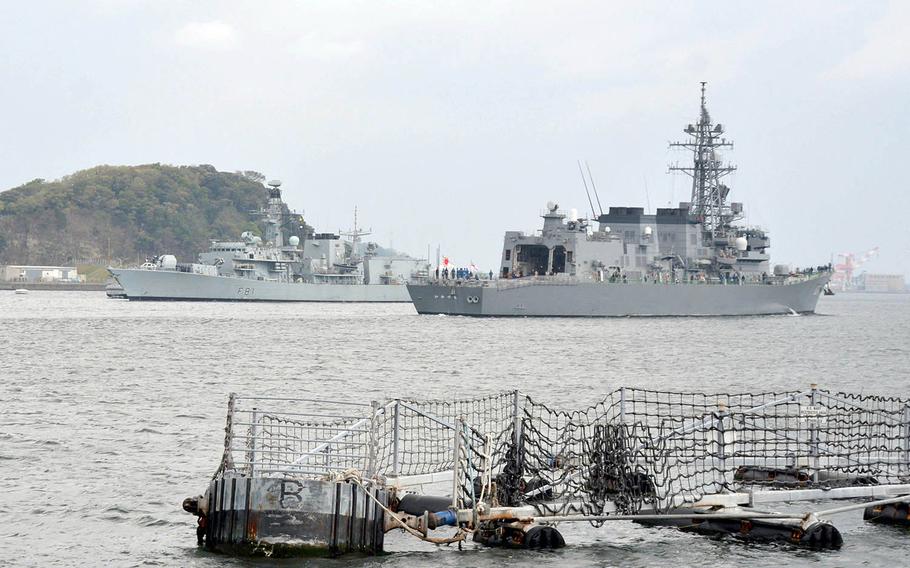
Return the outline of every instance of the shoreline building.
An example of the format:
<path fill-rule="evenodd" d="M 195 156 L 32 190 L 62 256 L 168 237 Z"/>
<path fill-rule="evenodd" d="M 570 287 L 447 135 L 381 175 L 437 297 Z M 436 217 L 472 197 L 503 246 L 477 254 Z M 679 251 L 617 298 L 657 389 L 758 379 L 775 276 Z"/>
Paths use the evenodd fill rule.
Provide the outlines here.
<path fill-rule="evenodd" d="M 84 282 L 85 276 L 79 275 L 76 267 L 58 266 L 12 265 L 0 266 L 0 279 L 5 282 L 40 283 L 79 283 Z"/>
<path fill-rule="evenodd" d="M 880 274 L 863 272 L 856 278 L 854 290 L 858 291 L 874 293 L 904 293 L 908 292 L 904 275 L 902 274 Z"/>

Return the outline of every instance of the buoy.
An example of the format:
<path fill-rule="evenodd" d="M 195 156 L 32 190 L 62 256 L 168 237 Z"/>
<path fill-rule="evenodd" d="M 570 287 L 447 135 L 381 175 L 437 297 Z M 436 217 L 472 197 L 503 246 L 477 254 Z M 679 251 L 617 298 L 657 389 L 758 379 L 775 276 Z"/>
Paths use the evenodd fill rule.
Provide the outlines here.
<path fill-rule="evenodd" d="M 869 507 L 864 510 L 863 519 L 872 522 L 904 526 L 910 526 L 910 504 L 905 503 L 895 503 Z"/>
<path fill-rule="evenodd" d="M 530 523 L 518 523 L 503 521 L 484 523 L 474 534 L 474 541 L 485 546 L 493 547 L 527 549 L 555 549 L 564 547 L 566 543 L 562 535 L 555 527 Z"/>
<path fill-rule="evenodd" d="M 690 532 L 710 536 L 730 536 L 739 540 L 764 543 L 781 542 L 814 548 L 839 548 L 844 542 L 838 530 L 832 524 L 822 521 L 816 521 L 803 528 L 800 520 L 795 518 L 765 519 L 750 518 L 749 513 L 744 513 L 742 518 L 715 518 L 687 509 L 678 509 L 670 512 L 676 515 L 692 512 L 692 517 L 684 519 L 675 518 L 664 520 L 649 519 L 634 522 L 648 526 L 671 526 L 685 532 Z"/>

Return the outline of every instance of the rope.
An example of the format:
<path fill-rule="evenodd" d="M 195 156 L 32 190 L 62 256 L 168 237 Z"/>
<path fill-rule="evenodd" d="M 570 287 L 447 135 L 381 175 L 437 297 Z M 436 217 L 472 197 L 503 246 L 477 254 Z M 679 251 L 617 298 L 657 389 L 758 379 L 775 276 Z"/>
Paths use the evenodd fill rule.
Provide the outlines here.
<path fill-rule="evenodd" d="M 459 526 L 455 535 L 451 537 L 430 537 L 409 526 L 397 516 L 395 512 L 390 509 L 373 495 L 371 491 L 362 483 L 362 477 L 360 472 L 354 469 L 348 469 L 336 475 L 329 480 L 340 482 L 351 482 L 360 487 L 367 496 L 374 502 L 392 519 L 403 529 L 408 533 L 423 541 L 435 544 L 449 544 L 462 542 L 466 539 L 470 531 Z"/>

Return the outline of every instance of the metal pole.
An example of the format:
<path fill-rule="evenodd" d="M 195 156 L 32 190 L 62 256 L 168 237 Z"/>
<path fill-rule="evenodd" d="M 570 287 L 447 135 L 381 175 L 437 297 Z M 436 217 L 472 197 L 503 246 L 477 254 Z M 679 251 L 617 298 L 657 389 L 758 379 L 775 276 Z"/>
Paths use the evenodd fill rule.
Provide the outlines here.
<path fill-rule="evenodd" d="M 256 450 L 258 431 L 258 413 L 256 408 L 254 407 L 251 412 L 250 443 L 250 477 L 254 477 L 254 465 L 256 461 Z"/>
<path fill-rule="evenodd" d="M 904 409 L 904 421 L 903 428 L 904 450 L 903 454 L 904 466 L 905 471 L 910 471 L 910 403 Z"/>
<path fill-rule="evenodd" d="M 817 384 L 813 383 L 810 386 L 810 401 L 815 417 L 808 416 L 810 448 L 809 446 L 810 466 L 813 470 L 812 475 L 813 481 L 818 482 L 819 466 L 819 455 L 818 424 L 818 410 L 816 405 L 818 401 Z"/>
<path fill-rule="evenodd" d="M 517 388 L 513 393 L 513 425 L 512 456 L 512 470 L 513 479 L 520 480 L 523 475 L 524 471 L 523 433 L 522 410 L 520 403 L 520 393 Z M 509 470 L 508 458 L 505 467 L 505 471 Z M 509 488 L 510 494 L 513 488 Z"/>
<path fill-rule="evenodd" d="M 729 520 L 752 519 L 774 519 L 796 521 L 803 519 L 803 515 L 788 515 L 773 513 L 753 513 L 745 511 L 734 513 L 705 513 L 679 514 L 674 513 L 662 514 L 614 515 L 601 515 L 555 516 L 551 517 L 543 516 L 536 516 L 529 518 L 534 522 L 542 523 L 573 522 L 592 522 L 641 520 L 650 521 L 691 520 L 695 523 L 707 519 Z"/>
<path fill-rule="evenodd" d="M 392 476 L 397 478 L 399 475 L 399 436 L 400 414 L 400 405 L 398 400 L 395 400 L 395 403 L 393 417 L 393 436 L 392 459 Z"/>
<path fill-rule="evenodd" d="M 444 421 L 435 416 L 426 413 L 415 407 L 408 404 L 404 402 L 398 401 L 404 409 L 409 410 L 420 416 L 424 417 L 431 421 L 436 423 L 446 428 L 453 429 L 456 427 L 454 425 Z"/>
<path fill-rule="evenodd" d="M 236 393 L 230 393 L 229 397 L 227 417 L 225 427 L 224 452 L 222 458 L 222 462 L 219 467 L 218 471 L 215 476 L 227 469 L 234 469 L 233 456 L 233 425 L 236 400 Z"/>
<path fill-rule="evenodd" d="M 517 389 L 513 391 L 513 445 L 517 453 L 520 442 L 521 428 L 520 403 L 520 393 Z"/>
<path fill-rule="evenodd" d="M 460 482 L 459 477 L 462 440 L 461 441 L 462 425 L 462 421 L 461 417 L 457 417 L 455 421 L 454 435 L 453 460 L 453 481 L 452 506 L 456 509 L 460 508 L 459 504 Z"/>
<path fill-rule="evenodd" d="M 377 417 L 379 410 L 379 402 L 374 400 L 371 403 L 370 430 L 370 436 L 368 450 L 368 454 L 367 473 L 369 478 L 375 477 L 376 469 L 376 463 L 378 439 L 377 432 Z"/>
<path fill-rule="evenodd" d="M 898 497 L 882 499 L 868 502 L 858 503 L 831 509 L 814 512 L 815 516 L 826 516 L 870 507 L 905 502 L 910 502 L 910 495 L 904 495 Z"/>
<path fill-rule="evenodd" d="M 725 477 L 726 474 L 725 453 L 725 434 L 724 419 L 728 416 L 726 404 L 722 402 L 718 402 L 718 409 L 715 415 L 716 417 L 715 425 L 716 429 L 716 438 L 718 446 L 718 457 L 720 464 L 720 469 Z"/>
<path fill-rule="evenodd" d="M 626 411 L 625 405 L 626 399 L 626 391 L 625 387 L 620 387 L 620 422 L 624 424 L 625 423 Z"/>

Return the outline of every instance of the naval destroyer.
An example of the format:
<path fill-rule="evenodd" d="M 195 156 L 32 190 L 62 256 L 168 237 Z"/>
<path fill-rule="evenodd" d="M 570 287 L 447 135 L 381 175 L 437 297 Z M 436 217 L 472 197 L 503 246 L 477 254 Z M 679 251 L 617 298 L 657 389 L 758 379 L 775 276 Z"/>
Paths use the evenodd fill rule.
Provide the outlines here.
<path fill-rule="evenodd" d="M 763 229 L 743 225 L 743 203 L 728 201 L 730 189 L 723 179 L 737 168 L 722 159 L 721 151 L 734 145 L 724 137 L 724 126 L 713 123 L 705 101 L 705 86 L 702 82 L 699 120 L 683 129 L 688 139 L 670 145 L 692 152 L 692 164 L 672 164 L 669 170 L 686 173 L 692 180 L 691 200 L 672 208 L 658 208 L 653 215 L 638 207 L 610 207 L 591 220 L 579 218 L 575 211 L 562 212 L 556 203 L 548 202 L 541 231 L 530 235 L 515 231 L 505 232 L 498 280 L 442 279 L 407 285 L 417 313 L 483 316 L 727 316 L 802 313 L 814 312 L 819 297 L 830 279 L 830 265 L 795 272 L 785 265 L 770 266 L 770 238 Z M 590 179 L 599 206 L 600 200 Z M 588 191 L 589 205 L 595 210 Z"/>
<path fill-rule="evenodd" d="M 345 233 L 317 233 L 297 214 L 290 212 L 281 197 L 280 181 L 269 181 L 268 206 L 257 212 L 265 221 L 264 239 L 250 232 L 243 232 L 239 241 L 213 241 L 208 251 L 200 253 L 196 263 L 178 263 L 174 255 L 158 255 L 136 269 L 109 268 L 109 272 L 123 288 L 122 294 L 130 300 L 189 300 L 327 302 L 410 302 L 405 283 L 427 279 L 427 261 L 397 254 L 388 255 L 374 243 L 363 243 L 360 238 L 370 233 L 358 229 L 356 219 L 353 231 Z M 301 235 L 290 235 L 285 243 L 284 232 L 288 226 L 299 228 Z"/>

